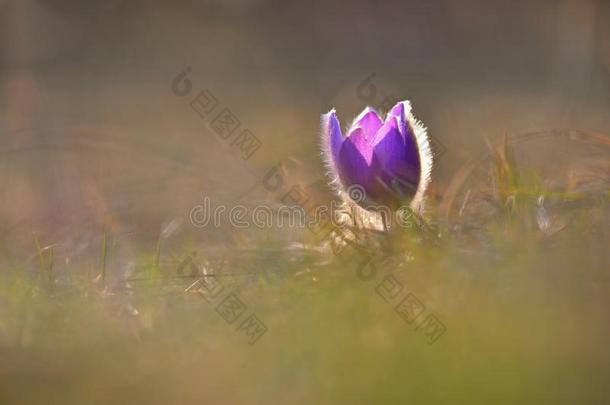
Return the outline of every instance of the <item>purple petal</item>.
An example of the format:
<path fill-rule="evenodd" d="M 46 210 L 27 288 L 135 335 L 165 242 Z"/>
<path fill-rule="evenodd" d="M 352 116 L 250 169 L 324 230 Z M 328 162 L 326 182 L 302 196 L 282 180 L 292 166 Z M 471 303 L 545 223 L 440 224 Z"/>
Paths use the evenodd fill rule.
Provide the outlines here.
<path fill-rule="evenodd" d="M 397 103 L 396 103 L 388 113 L 386 117 L 386 123 L 390 118 L 395 117 L 400 118 L 401 116 L 404 120 L 405 115 L 411 110 L 410 103 L 407 101 L 402 101 Z"/>
<path fill-rule="evenodd" d="M 393 189 L 396 193 L 404 195 L 414 195 L 421 176 L 421 167 L 418 150 L 413 137 L 408 137 L 406 143 L 401 134 L 396 131 L 391 131 L 375 145 L 375 156 L 379 163 L 384 174 L 383 179 L 390 189 Z"/>
<path fill-rule="evenodd" d="M 350 133 L 357 128 L 361 128 L 363 130 L 365 138 L 371 141 L 383 123 L 376 111 L 369 107 L 366 107 L 354 121 L 350 129 Z"/>
<path fill-rule="evenodd" d="M 375 136 L 371 142 L 373 147 L 377 144 L 383 139 L 390 134 L 396 132 L 394 133 L 400 134 L 398 127 L 398 121 L 393 117 L 386 121 L 377 132 Z"/>
<path fill-rule="evenodd" d="M 323 116 L 323 145 L 332 156 L 334 163 L 337 163 L 340 150 L 345 138 L 343 137 L 340 125 L 334 109 Z"/>
<path fill-rule="evenodd" d="M 418 148 L 414 138 L 410 131 L 410 127 L 406 125 L 409 130 L 406 137 L 401 134 L 396 127 L 398 126 L 397 118 L 392 116 L 391 121 L 387 122 L 379 133 L 374 148 L 374 153 L 376 158 L 379 162 L 384 173 L 383 179 L 389 187 L 400 194 L 409 195 L 414 194 L 420 179 L 421 171 L 421 167 Z"/>
<path fill-rule="evenodd" d="M 411 107 L 409 101 L 401 101 L 396 104 L 388 113 L 385 121 L 386 123 L 393 118 L 397 119 L 399 131 L 406 137 L 406 133 L 408 130 L 408 126 L 407 114 L 411 111 Z"/>
<path fill-rule="evenodd" d="M 341 149 L 341 153 L 348 145 L 348 144 L 352 146 L 360 155 L 364 160 L 369 167 L 372 161 L 373 153 L 373 149 L 372 145 L 368 142 L 365 136 L 364 130 L 360 128 L 355 128 L 351 133 L 349 137 L 347 137 Z"/>
<path fill-rule="evenodd" d="M 385 169 L 393 173 L 397 173 L 396 169 L 400 165 L 405 149 L 405 144 L 404 139 L 397 129 L 392 126 L 388 126 L 388 128 L 381 135 L 374 145 L 374 152 L 380 163 Z M 397 120 L 393 120 L 394 124 Z"/>
<path fill-rule="evenodd" d="M 399 175 L 405 179 L 409 184 L 417 186 L 421 180 L 422 172 L 422 164 L 420 154 L 420 147 L 410 122 L 406 119 L 404 123 L 404 127 L 401 131 L 405 141 L 405 147 L 403 164 L 398 171 Z M 410 111 L 410 105 L 407 105 L 408 109 L 407 112 Z"/>
<path fill-rule="evenodd" d="M 340 151 L 338 160 L 339 172 L 339 176 L 346 186 L 356 184 L 360 185 L 366 189 L 371 185 L 376 173 L 372 172 L 379 172 L 372 166 L 373 154 L 373 150 L 371 146 L 365 138 L 361 128 L 357 128 L 352 133 L 345 141 Z"/>

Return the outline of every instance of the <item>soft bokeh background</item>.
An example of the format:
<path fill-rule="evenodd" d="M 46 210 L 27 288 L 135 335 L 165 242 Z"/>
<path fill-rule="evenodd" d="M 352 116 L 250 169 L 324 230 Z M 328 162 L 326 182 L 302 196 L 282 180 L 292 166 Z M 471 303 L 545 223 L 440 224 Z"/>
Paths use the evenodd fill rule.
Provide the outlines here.
<path fill-rule="evenodd" d="M 602 0 L 480 1 L 469 0 L 411 1 L 306 1 L 250 0 L 162 1 L 0 0 L 0 252 L 7 267 L 23 269 L 38 265 L 35 242 L 56 248 L 57 269 L 95 276 L 105 232 L 117 240 L 114 275 L 139 262 L 143 250 L 154 251 L 160 230 L 173 220 L 182 218 L 207 195 L 215 205 L 279 203 L 262 185 L 262 176 L 281 161 L 295 183 L 314 184 L 324 200 L 332 198 L 325 188 L 319 154 L 319 116 L 334 106 L 345 125 L 368 103 L 381 109 L 390 100 L 409 99 L 443 152 L 437 160 L 433 193 L 440 198 L 456 171 L 469 160 L 487 151 L 487 140 L 534 131 L 564 128 L 610 134 L 610 3 Z M 414 259 L 429 271 L 400 274 L 448 324 L 448 334 L 431 348 L 406 328 L 370 285 L 353 278 L 351 259 L 305 279 L 283 276 L 261 291 L 242 290 L 269 323 L 269 336 L 252 348 L 242 342 L 204 301 L 186 299 L 161 287 L 147 289 L 139 308 L 144 332 L 130 333 L 130 326 L 111 324 L 94 311 L 98 304 L 67 298 L 32 297 L 25 281 L 7 281 L 0 321 L 0 377 L 3 402 L 42 401 L 46 395 L 60 403 L 105 402 L 112 398 L 148 403 L 356 403 L 453 402 L 609 403 L 608 284 L 607 223 L 600 235 L 581 230 L 560 249 L 518 237 L 507 243 L 508 264 L 492 254 L 473 257 L 434 250 Z M 262 147 L 246 162 L 189 107 L 189 100 L 206 88 L 261 140 Z M 189 234 L 162 255 L 163 262 L 196 245 L 234 257 L 237 247 L 259 245 L 257 259 L 271 248 L 267 239 L 249 239 L 229 227 L 199 230 L 184 222 L 181 232 Z M 193 90 L 189 97 L 177 97 L 172 90 L 172 80 L 188 66 Z M 264 258 L 259 267 L 300 274 L 293 264 Z M 547 153 L 539 158 L 548 168 L 556 157 Z M 288 234 L 285 239 L 300 241 L 301 234 Z"/>
<path fill-rule="evenodd" d="M 606 2 L 589 0 L 520 2 L 484 1 L 373 2 L 296 2 L 253 0 L 211 1 L 108 1 L 103 3 L 63 0 L 30 1 L 1 1 L 1 71 L 0 127 L 3 151 L 1 185 L 4 192 L 1 211 L 3 227 L 38 227 L 42 221 L 55 230 L 59 223 L 95 218 L 99 226 L 107 216 L 116 216 L 123 226 L 149 227 L 156 233 L 161 221 L 183 213 L 204 195 L 232 200 L 257 183 L 271 165 L 294 157 L 310 165 L 313 180 L 324 175 L 317 162 L 319 115 L 334 106 L 345 124 L 368 103 L 381 107 L 389 100 L 412 99 L 416 115 L 430 128 L 429 132 L 449 150 L 439 161 L 435 177 L 440 183 L 450 178 L 457 166 L 485 149 L 484 139 L 548 128 L 569 128 L 606 133 L 610 118 L 610 9 Z M 206 125 L 170 88 L 172 79 L 190 65 L 194 92 L 207 89 L 262 141 L 263 147 L 244 165 Z M 376 91 L 364 90 L 367 77 Z"/>

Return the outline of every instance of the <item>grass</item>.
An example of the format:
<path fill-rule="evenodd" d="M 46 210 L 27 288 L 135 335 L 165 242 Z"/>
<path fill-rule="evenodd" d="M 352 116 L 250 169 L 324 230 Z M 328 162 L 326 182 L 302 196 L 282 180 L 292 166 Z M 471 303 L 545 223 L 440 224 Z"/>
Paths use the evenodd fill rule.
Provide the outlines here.
<path fill-rule="evenodd" d="M 454 201 L 464 218 L 449 226 L 438 224 L 401 228 L 387 234 L 357 233 L 367 240 L 325 249 L 319 239 L 306 231 L 293 235 L 303 244 L 291 247 L 268 231 L 253 239 L 252 248 L 225 246 L 223 251 L 187 240 L 170 241 L 164 237 L 134 250 L 132 270 L 114 256 L 113 238 L 105 233 L 97 260 L 66 263 L 34 235 L 37 266 L 4 260 L 0 277 L 0 403 L 144 403 L 148 404 L 191 403 L 233 404 L 306 403 L 338 404 L 467 403 L 597 404 L 610 403 L 610 362 L 608 308 L 610 301 L 609 208 L 606 195 L 576 212 L 551 211 L 553 222 L 568 217 L 567 225 L 552 232 L 542 232 L 536 218 L 540 211 L 536 196 L 553 194 L 534 178 L 518 177 L 503 165 L 506 154 L 498 158 L 493 172 L 499 180 L 490 194 L 513 205 L 495 203 L 495 214 L 478 220 L 460 197 Z M 231 292 L 246 306 L 240 318 L 229 324 L 216 309 Z M 394 309 L 410 293 L 425 307 L 420 317 L 408 324 Z M 261 320 L 267 331 L 253 344 L 240 326 L 251 313 Z M 222 292 L 206 301 L 200 275 L 193 275 L 193 262 L 211 274 L 209 278 Z M 427 315 L 434 315 L 447 329 L 434 343 L 420 326 Z M 390 299 L 381 293 L 390 275 L 403 289 Z M 371 277 L 358 276 L 364 262 Z"/>
<path fill-rule="evenodd" d="M 144 255 L 140 267 L 143 279 L 128 287 L 111 288 L 74 275 L 69 284 L 35 277 L 23 270 L 5 271 L 0 276 L 2 366 L 0 370 L 0 398 L 2 403 L 104 403 L 108 402 L 167 403 L 403 403 L 406 399 L 418 403 L 515 403 L 606 403 L 608 399 L 607 381 L 610 376 L 607 261 L 602 256 L 608 241 L 571 233 L 549 247 L 524 231 L 510 239 L 501 236 L 498 256 L 482 252 L 465 253 L 449 242 L 438 247 L 412 242 L 408 261 L 397 253 L 376 263 L 377 275 L 370 280 L 361 280 L 355 272 L 361 260 L 360 252 L 347 250 L 327 265 L 316 264 L 319 258 L 303 257 L 296 263 L 282 250 L 267 256 L 261 266 L 283 263 L 283 270 L 261 278 L 219 276 L 226 288 L 238 290 L 240 299 L 264 322 L 268 330 L 254 346 L 234 325 L 229 325 L 199 294 L 182 292 L 192 279 L 174 277 L 168 268 L 160 278 L 146 278 L 156 272 Z M 447 332 L 429 346 L 426 336 L 401 319 L 375 289 L 390 272 L 446 325 Z"/>

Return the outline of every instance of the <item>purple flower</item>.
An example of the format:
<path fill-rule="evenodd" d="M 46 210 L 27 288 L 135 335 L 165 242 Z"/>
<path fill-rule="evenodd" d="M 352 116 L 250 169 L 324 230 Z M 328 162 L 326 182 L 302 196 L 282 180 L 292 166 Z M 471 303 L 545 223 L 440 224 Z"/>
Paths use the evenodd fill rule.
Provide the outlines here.
<path fill-rule="evenodd" d="M 391 209 L 396 209 L 408 202 L 411 209 L 420 212 L 423 208 L 424 195 L 430 180 L 432 157 L 425 127 L 412 115 L 410 103 L 406 100 L 396 104 L 388 113 L 384 122 L 376 111 L 368 107 L 355 119 L 344 137 L 334 109 L 322 116 L 322 146 L 328 168 L 340 195 L 348 197 L 365 209 L 372 204 L 381 204 Z"/>

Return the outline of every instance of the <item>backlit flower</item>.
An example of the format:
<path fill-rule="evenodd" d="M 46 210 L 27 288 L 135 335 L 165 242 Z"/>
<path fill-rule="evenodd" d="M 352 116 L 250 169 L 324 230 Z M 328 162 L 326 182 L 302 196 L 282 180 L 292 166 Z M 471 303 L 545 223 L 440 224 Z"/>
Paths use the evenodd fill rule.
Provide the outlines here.
<path fill-rule="evenodd" d="M 430 180 L 432 165 L 432 156 L 425 127 L 413 116 L 409 101 L 403 101 L 394 105 L 383 121 L 376 111 L 369 107 L 365 108 L 353 122 L 344 136 L 338 118 L 334 109 L 322 116 L 322 142 L 323 154 L 334 184 L 341 195 L 357 203 L 363 208 L 380 204 L 391 209 L 397 209 L 407 203 L 416 213 L 422 210 L 426 190 Z"/>

